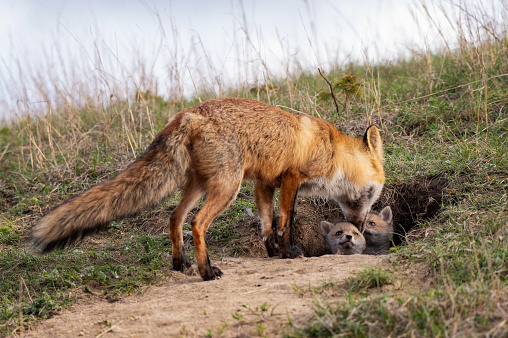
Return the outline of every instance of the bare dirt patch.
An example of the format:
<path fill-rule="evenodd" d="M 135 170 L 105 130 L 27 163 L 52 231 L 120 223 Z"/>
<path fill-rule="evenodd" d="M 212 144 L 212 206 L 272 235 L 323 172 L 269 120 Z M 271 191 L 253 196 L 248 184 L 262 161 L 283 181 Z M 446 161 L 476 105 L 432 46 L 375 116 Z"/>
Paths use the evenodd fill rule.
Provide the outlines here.
<path fill-rule="evenodd" d="M 356 255 L 352 256 L 326 255 L 327 256 L 287 260 L 272 258 L 246 258 L 240 259 L 228 258 L 215 263 L 225 274 L 222 279 L 204 283 L 199 276 L 189 276 L 176 272 L 171 273 L 167 279 L 144 293 L 129 297 L 114 303 L 110 303 L 93 295 L 83 294 L 78 304 L 54 317 L 42 322 L 27 333 L 26 337 L 67 337 L 71 336 L 96 337 L 102 334 L 106 337 L 204 336 L 211 332 L 214 337 L 220 333 L 225 337 L 247 337 L 258 335 L 260 330 L 266 336 L 277 336 L 290 329 L 292 325 L 301 325 L 313 315 L 313 297 L 320 297 L 311 291 L 323 285 L 323 281 L 331 281 L 340 285 L 354 272 L 368 266 L 379 266 L 387 256 L 376 256 Z"/>

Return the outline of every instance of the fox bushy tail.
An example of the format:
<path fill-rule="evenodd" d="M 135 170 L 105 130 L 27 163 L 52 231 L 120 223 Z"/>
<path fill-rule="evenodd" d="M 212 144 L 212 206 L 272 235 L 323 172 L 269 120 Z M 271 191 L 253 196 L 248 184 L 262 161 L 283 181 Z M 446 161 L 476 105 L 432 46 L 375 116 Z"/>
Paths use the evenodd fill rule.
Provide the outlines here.
<path fill-rule="evenodd" d="M 113 220 L 136 214 L 143 208 L 157 204 L 177 188 L 185 184 L 190 158 L 185 142 L 186 136 L 180 128 L 175 128 L 179 121 L 173 121 L 177 123 L 169 124 L 155 139 L 144 154 L 140 157 L 114 179 L 98 185 L 62 204 L 40 220 L 33 229 L 30 241 L 32 248 L 37 251 L 46 252 L 69 244 L 82 237 L 99 230 Z"/>

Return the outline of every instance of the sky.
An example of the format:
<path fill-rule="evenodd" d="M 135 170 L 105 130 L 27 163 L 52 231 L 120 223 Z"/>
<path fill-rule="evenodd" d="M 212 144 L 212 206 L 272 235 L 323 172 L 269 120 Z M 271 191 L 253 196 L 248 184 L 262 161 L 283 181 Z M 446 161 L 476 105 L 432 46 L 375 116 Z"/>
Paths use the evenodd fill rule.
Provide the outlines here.
<path fill-rule="evenodd" d="M 53 99 L 53 95 L 64 88 L 75 90 L 88 90 L 84 84 L 94 83 L 104 93 L 118 95 L 155 84 L 161 96 L 176 94 L 189 96 L 197 89 L 210 88 L 219 95 L 225 86 L 243 84 L 255 84 L 274 77 L 282 77 L 294 69 L 315 70 L 319 67 L 326 70 L 337 64 L 345 64 L 351 60 L 375 62 L 403 55 L 410 48 L 420 48 L 440 42 L 440 37 L 423 21 L 420 1 L 402 0 L 245 0 L 241 1 L 207 0 L 21 0 L 16 1 L 0 0 L 0 105 L 4 116 L 29 105 L 35 111 L 39 109 L 35 103 Z M 40 85 L 53 88 L 42 92 L 36 88 Z"/>

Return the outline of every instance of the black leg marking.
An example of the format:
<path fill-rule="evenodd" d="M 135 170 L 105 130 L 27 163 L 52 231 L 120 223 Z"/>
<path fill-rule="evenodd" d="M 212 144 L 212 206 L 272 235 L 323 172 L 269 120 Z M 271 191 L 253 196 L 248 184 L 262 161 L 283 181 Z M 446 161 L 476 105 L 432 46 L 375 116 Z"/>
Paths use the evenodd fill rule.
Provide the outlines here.
<path fill-rule="evenodd" d="M 296 213 L 296 208 L 295 208 L 298 191 L 297 188 L 294 198 L 289 220 L 289 229 L 285 229 L 285 233 L 278 237 L 278 241 L 283 244 L 279 246 L 280 258 L 298 258 L 304 256 L 302 251 L 299 247 L 295 245 L 294 240 L 294 225 Z M 289 233 L 286 232 L 289 231 Z"/>
<path fill-rule="evenodd" d="M 279 256 L 279 251 L 277 242 L 277 238 L 275 234 L 273 232 L 271 235 L 264 239 L 264 243 L 269 257 Z"/>
<path fill-rule="evenodd" d="M 208 253 L 206 253 L 207 257 L 207 262 L 205 268 L 203 272 L 201 272 L 201 277 L 202 277 L 204 281 L 208 281 L 218 279 L 220 279 L 223 275 L 222 271 L 218 268 L 213 266 L 211 266 L 211 263 L 209 259 Z"/>
<path fill-rule="evenodd" d="M 181 271 L 182 272 L 191 267 L 191 262 L 188 257 L 187 258 L 184 254 L 177 258 L 174 258 L 173 261 L 173 269 L 177 271 Z"/>

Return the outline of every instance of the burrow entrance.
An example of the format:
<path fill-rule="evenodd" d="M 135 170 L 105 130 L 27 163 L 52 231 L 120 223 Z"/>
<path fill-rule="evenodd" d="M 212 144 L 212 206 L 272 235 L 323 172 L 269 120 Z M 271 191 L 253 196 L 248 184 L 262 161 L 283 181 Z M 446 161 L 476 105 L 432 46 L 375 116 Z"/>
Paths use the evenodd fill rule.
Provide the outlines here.
<path fill-rule="evenodd" d="M 418 181 L 409 183 L 386 184 L 380 197 L 373 207 L 373 212 L 377 213 L 385 206 L 389 205 L 393 211 L 394 223 L 394 232 L 393 245 L 400 245 L 405 243 L 405 235 L 416 226 L 419 221 L 432 218 L 439 212 L 443 202 L 443 190 L 449 183 L 448 179 L 441 177 L 425 177 Z M 295 244 L 299 246 L 306 257 L 319 256 L 329 253 L 320 231 L 320 222 L 326 220 L 333 223 L 344 221 L 342 213 L 336 202 L 319 199 L 313 199 L 306 198 L 297 200 L 293 237 Z M 256 240 L 251 236 L 248 252 L 253 255 L 265 256 L 264 247 L 258 235 Z M 259 235 L 259 222 L 255 226 Z"/>

